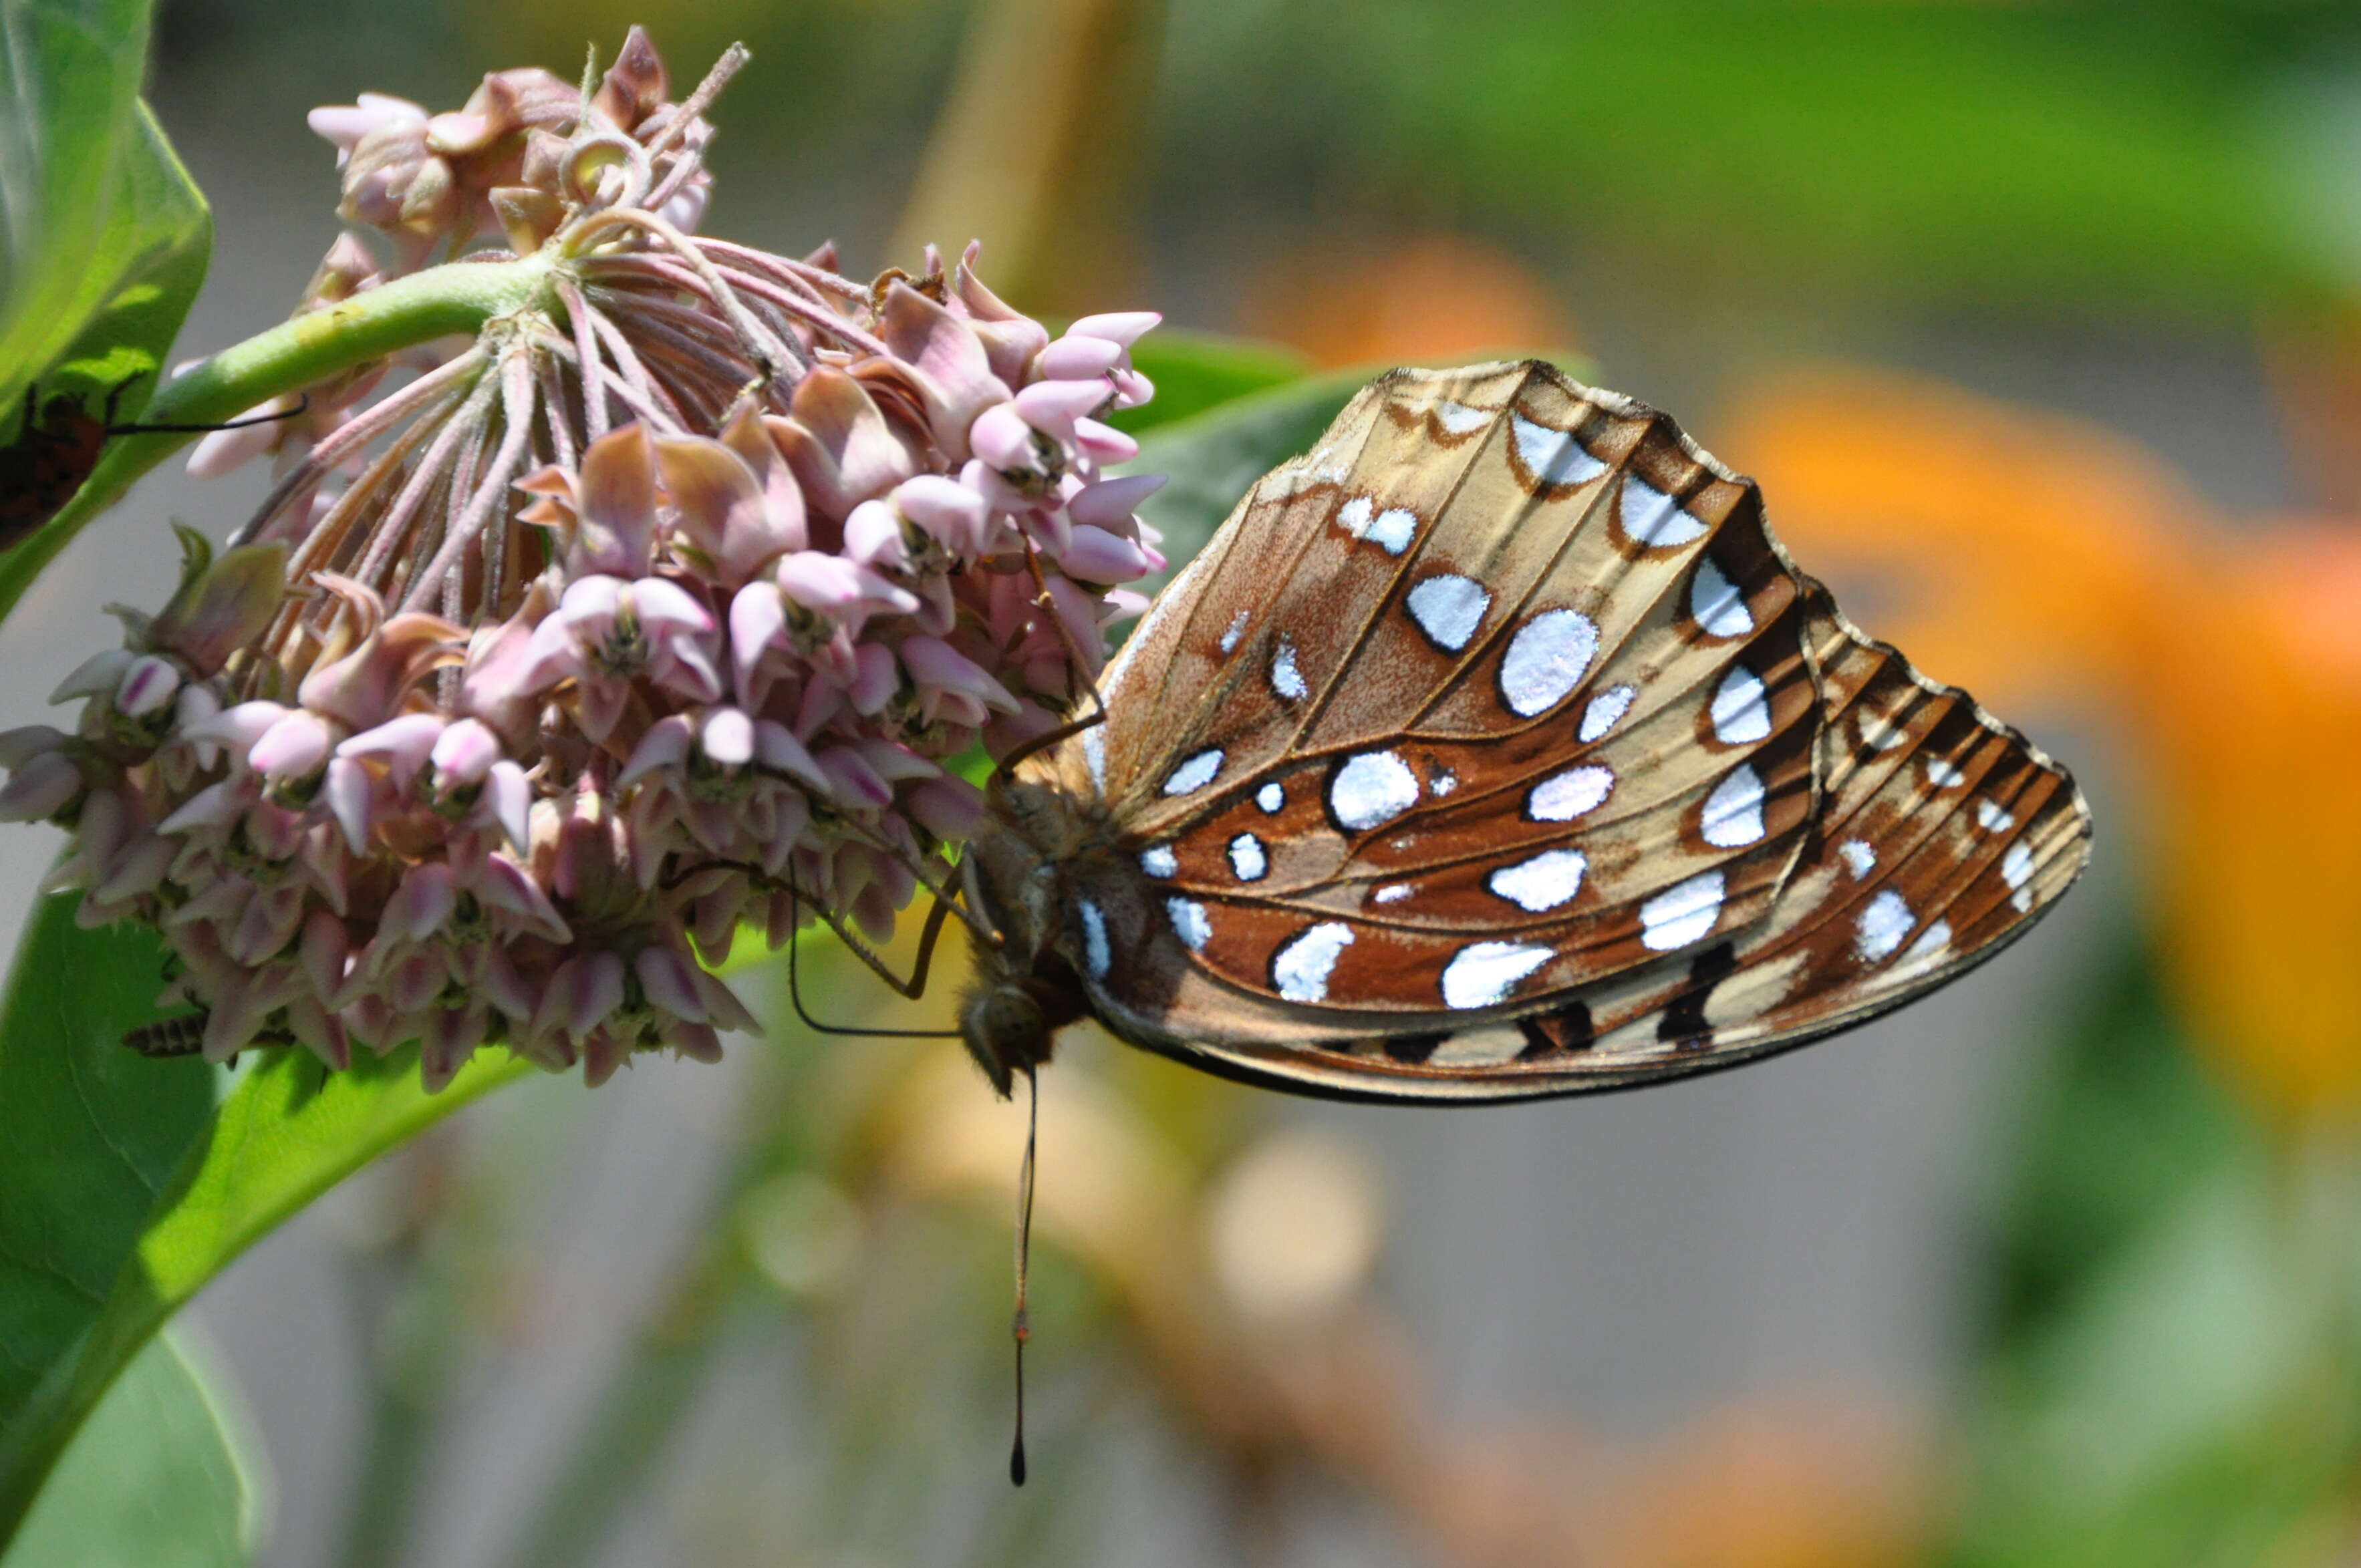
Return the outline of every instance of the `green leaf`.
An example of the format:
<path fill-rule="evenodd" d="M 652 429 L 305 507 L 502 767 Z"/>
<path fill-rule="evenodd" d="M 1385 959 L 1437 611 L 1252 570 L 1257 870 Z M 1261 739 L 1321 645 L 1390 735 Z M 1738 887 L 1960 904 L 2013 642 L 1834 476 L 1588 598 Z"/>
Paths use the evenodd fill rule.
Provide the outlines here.
<path fill-rule="evenodd" d="M 195 1058 L 149 1060 L 123 1047 L 123 1035 L 157 1017 L 152 1003 L 163 979 L 163 949 L 152 932 L 126 927 L 86 932 L 74 925 L 76 896 L 43 899 L 23 938 L 0 1010 L 0 1432 L 10 1432 L 43 1377 L 70 1356 L 134 1247 L 158 1197 L 214 1113 L 218 1073 Z"/>
<path fill-rule="evenodd" d="M 130 418 L 149 393 L 205 270 L 212 238 L 206 205 L 138 94 L 148 42 L 149 5 L 143 0 L 0 0 L 0 223 L 6 230 L 0 273 L 0 409 L 14 412 L 28 383 L 87 396 L 138 376 L 117 412 Z"/>
<path fill-rule="evenodd" d="M 163 956 L 154 934 L 131 927 L 84 932 L 73 924 L 75 898 L 48 898 L 27 930 L 0 1012 L 0 1541 L 14 1529 L 76 1429 L 170 1314 L 247 1246 L 367 1161 L 528 1068 L 498 1054 L 478 1059 L 437 1097 L 420 1088 L 412 1048 L 331 1075 L 306 1053 L 263 1052 L 214 1104 L 223 1073 L 189 1059 L 153 1061 L 123 1048 L 123 1033 L 152 1019 Z"/>
<path fill-rule="evenodd" d="M 11 1548 L 0 1559 L 0 1568 L 244 1568 L 255 1559 L 266 1510 L 263 1463 L 235 1402 L 224 1395 L 221 1378 L 173 1334 L 151 1341 L 112 1389 L 68 1450 Z"/>
<path fill-rule="evenodd" d="M 1359 368 L 1323 374 L 1233 400 L 1158 429 L 1143 439 L 1141 455 L 1129 467 L 1135 471 L 1165 474 L 1169 483 L 1141 506 L 1140 516 L 1164 534 L 1163 552 L 1177 566 L 1194 556 L 1256 481 L 1279 463 L 1307 450 L 1372 373 Z"/>
<path fill-rule="evenodd" d="M 1284 346 L 1248 339 L 1159 329 L 1141 340 L 1133 351 L 1134 367 L 1155 382 L 1156 395 L 1148 404 L 1115 414 L 1110 422 L 1135 435 L 1170 424 L 1246 396 L 1302 378 L 1310 367 L 1301 355 Z"/>

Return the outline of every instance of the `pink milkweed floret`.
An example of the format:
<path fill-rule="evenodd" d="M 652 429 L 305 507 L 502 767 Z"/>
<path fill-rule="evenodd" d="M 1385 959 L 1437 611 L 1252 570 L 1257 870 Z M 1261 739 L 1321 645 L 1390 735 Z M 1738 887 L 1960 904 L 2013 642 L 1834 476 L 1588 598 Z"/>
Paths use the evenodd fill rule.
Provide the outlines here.
<path fill-rule="evenodd" d="M 563 305 L 442 357 L 364 367 L 328 383 L 266 507 L 221 554 L 189 533 L 182 587 L 156 617 L 124 611 L 126 644 L 86 662 L 57 695 L 83 704 L 79 724 L 0 733 L 0 818 L 56 820 L 74 835 L 48 887 L 80 891 L 85 923 L 136 919 L 159 930 L 173 955 L 166 998 L 203 1010 L 204 1054 L 219 1061 L 256 1043 L 302 1045 L 332 1068 L 416 1040 L 426 1085 L 439 1089 L 487 1042 L 598 1081 L 642 1049 L 708 1058 L 752 1016 L 709 970 L 749 924 L 774 946 L 815 916 L 881 938 L 980 819 L 981 794 L 952 765 L 971 750 L 995 756 L 1060 723 L 1106 655 L 1105 628 L 1145 602 L 1125 587 L 1165 565 L 1137 510 L 1157 481 L 1104 473 L 1137 450 L 1106 418 L 1153 395 L 1130 356 L 1153 313 L 1088 316 L 1058 337 L 994 296 L 962 260 L 864 286 L 838 275 L 829 251 L 798 262 L 649 222 L 630 203 L 704 192 L 703 126 L 673 137 L 661 64 L 639 35 L 591 101 L 536 73 L 501 73 L 456 116 L 378 97 L 313 117 L 343 156 L 348 217 L 389 233 L 398 271 L 428 238 L 456 244 L 542 214 L 536 190 L 571 203 L 532 243 L 579 247 Z M 631 181 L 585 187 L 581 152 L 636 137 L 654 149 Z M 347 235 L 322 273 L 348 294 L 369 253 Z M 199 452 L 209 472 L 269 444 L 251 439 Z"/>

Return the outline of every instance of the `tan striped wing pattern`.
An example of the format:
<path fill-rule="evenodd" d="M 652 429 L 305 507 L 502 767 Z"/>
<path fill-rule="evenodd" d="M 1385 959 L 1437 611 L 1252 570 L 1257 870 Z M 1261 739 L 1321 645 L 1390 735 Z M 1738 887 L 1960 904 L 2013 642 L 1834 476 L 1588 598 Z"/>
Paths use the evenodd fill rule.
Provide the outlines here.
<path fill-rule="evenodd" d="M 1853 630 L 1767 532 L 1758 493 L 1646 407 L 1532 364 L 1394 373 L 1364 390 L 1312 453 L 1267 476 L 1142 625 L 1106 681 L 1110 719 L 1049 762 L 1069 789 L 1097 799 L 1119 832 L 1119 853 L 1069 871 L 1104 934 L 1104 965 L 1084 978 L 1096 1011 L 1127 1038 L 1237 1077 L 1345 1097 L 1485 1100 L 1603 1089 L 1753 1058 L 1861 1022 L 1950 978 L 2022 931 L 2080 873 L 2089 818 L 2069 777 L 2016 734 Z"/>

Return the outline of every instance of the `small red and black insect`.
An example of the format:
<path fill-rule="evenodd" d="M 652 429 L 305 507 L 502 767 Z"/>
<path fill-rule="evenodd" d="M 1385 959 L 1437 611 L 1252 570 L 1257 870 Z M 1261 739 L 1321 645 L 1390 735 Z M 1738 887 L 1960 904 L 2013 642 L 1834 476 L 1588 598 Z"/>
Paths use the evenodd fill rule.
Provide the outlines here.
<path fill-rule="evenodd" d="M 57 394 L 41 402 L 34 387 L 27 385 L 22 422 L 14 441 L 0 449 L 0 551 L 13 547 L 56 515 L 82 486 L 97 464 L 108 437 L 138 433 L 201 433 L 286 419 L 305 411 L 309 394 L 291 410 L 215 424 L 115 422 L 115 410 L 131 379 L 109 389 L 102 414 L 93 418 L 78 396 Z"/>

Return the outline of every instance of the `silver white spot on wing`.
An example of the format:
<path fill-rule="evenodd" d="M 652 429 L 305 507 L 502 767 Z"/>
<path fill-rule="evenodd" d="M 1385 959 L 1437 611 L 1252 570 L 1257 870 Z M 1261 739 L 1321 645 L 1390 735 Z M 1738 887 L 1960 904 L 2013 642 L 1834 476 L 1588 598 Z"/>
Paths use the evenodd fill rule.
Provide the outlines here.
<path fill-rule="evenodd" d="M 1571 821 L 1582 817 L 1604 802 L 1614 788 L 1615 775 L 1608 767 L 1587 764 L 1562 772 L 1536 784 L 1529 795 L 1528 813 L 1534 820 L 1553 822 Z"/>
<path fill-rule="evenodd" d="M 1767 738 L 1771 732 L 1771 716 L 1765 685 L 1752 670 L 1739 664 L 1724 676 L 1709 706 L 1709 718 L 1717 739 L 1727 745 L 1752 744 Z"/>
<path fill-rule="evenodd" d="M 1391 554 L 1400 555 L 1415 537 L 1419 521 L 1415 513 L 1399 507 L 1378 511 L 1369 497 L 1356 497 L 1346 502 L 1337 514 L 1337 521 L 1354 538 L 1376 543 Z"/>
<path fill-rule="evenodd" d="M 1081 900 L 1077 906 L 1083 926 L 1085 970 L 1091 979 L 1103 980 L 1111 967 L 1111 950 L 1104 916 L 1097 905 L 1090 900 Z"/>
<path fill-rule="evenodd" d="M 1591 456 L 1571 433 L 1554 430 L 1512 413 L 1511 420 L 1513 436 L 1520 458 L 1539 484 L 1554 487 L 1587 482 L 1607 472 L 1609 465 Z"/>
<path fill-rule="evenodd" d="M 1445 432 L 1455 435 L 1465 435 L 1483 427 L 1492 417 L 1491 411 L 1467 406 L 1453 400 L 1444 400 L 1435 408 L 1435 417 Z"/>
<path fill-rule="evenodd" d="M 1480 624 L 1490 601 L 1490 593 L 1478 582 L 1458 574 L 1441 574 L 1425 578 L 1411 588 L 1405 598 L 1406 608 L 1428 640 L 1444 652 L 1457 652 L 1465 649 Z"/>
<path fill-rule="evenodd" d="M 1404 509 L 1391 509 L 1379 514 L 1371 525 L 1367 537 L 1393 555 L 1400 555 L 1414 539 L 1419 521 L 1415 514 Z"/>
<path fill-rule="evenodd" d="M 1487 878 L 1486 885 L 1492 894 L 1528 911 L 1537 913 L 1553 909 L 1572 900 L 1578 894 L 1587 868 L 1587 859 L 1578 850 L 1550 850 L 1517 864 L 1494 871 Z"/>
<path fill-rule="evenodd" d="M 2021 913 L 2029 912 L 2032 902 L 2032 891 L 2028 885 L 2034 871 L 2033 856 L 2028 847 L 2021 841 L 2011 845 L 2004 853 L 2000 868 L 2004 880 L 2012 891 L 2012 905 Z"/>
<path fill-rule="evenodd" d="M 1224 752 L 1219 749 L 1211 749 L 1191 756 L 1181 763 L 1165 782 L 1161 792 L 1168 796 L 1184 795 L 1204 786 L 1217 775 L 1224 760 Z"/>
<path fill-rule="evenodd" d="M 1928 927 L 1903 955 L 1903 965 L 1909 966 L 1923 964 L 1939 956 L 1949 946 L 1952 934 L 1947 921 L 1938 919 Z"/>
<path fill-rule="evenodd" d="M 1694 875 L 1644 902 L 1641 908 L 1642 945 L 1654 951 L 1669 951 L 1692 944 L 1710 933 L 1719 916 L 1725 894 L 1725 879 L 1718 869 Z"/>
<path fill-rule="evenodd" d="M 1653 488 L 1633 475 L 1625 475 L 1619 512 L 1624 533 L 1634 543 L 1644 547 L 1672 547 L 1690 543 L 1707 533 L 1708 526 L 1687 510 L 1673 497 Z"/>
<path fill-rule="evenodd" d="M 1285 802 L 1284 787 L 1277 782 L 1269 782 L 1258 787 L 1255 798 L 1257 806 L 1265 814 L 1275 815 L 1283 808 Z"/>
<path fill-rule="evenodd" d="M 1631 707 L 1636 696 L 1636 686 L 1627 683 L 1611 686 L 1595 695 L 1587 706 L 1577 730 L 1578 740 L 1585 744 L 1593 743 L 1602 738 L 1620 720 Z"/>
<path fill-rule="evenodd" d="M 1766 794 L 1760 774 L 1749 764 L 1741 764 L 1724 778 L 1707 799 L 1701 810 L 1700 833 L 1708 843 L 1719 848 L 1734 849 L 1761 840 L 1765 832 L 1763 807 Z"/>
<path fill-rule="evenodd" d="M 1389 751 L 1356 754 L 1339 767 L 1329 786 L 1329 806 L 1337 822 L 1355 832 L 1374 828 L 1409 811 L 1417 802 L 1421 789 L 1416 775 L 1399 755 Z"/>
<path fill-rule="evenodd" d="M 1308 688 L 1297 667 L 1295 650 L 1290 641 L 1281 638 L 1274 653 L 1270 672 L 1270 683 L 1277 695 L 1287 700 L 1299 700 L 1307 695 Z"/>
<path fill-rule="evenodd" d="M 1371 902 L 1381 905 L 1397 902 L 1409 896 L 1412 891 L 1411 883 L 1396 883 L 1377 888 L 1371 895 Z"/>
<path fill-rule="evenodd" d="M 1891 751 L 1909 743 L 1910 736 L 1905 729 L 1893 723 L 1883 716 L 1862 713 L 1855 717 L 1855 728 L 1862 745 L 1876 751 Z"/>
<path fill-rule="evenodd" d="M 1355 940 L 1351 927 L 1342 923 L 1329 922 L 1311 927 L 1279 949 L 1271 961 L 1275 987 L 1284 1000 L 1300 1003 L 1318 1003 L 1325 999 L 1328 980 L 1342 951 Z"/>
<path fill-rule="evenodd" d="M 1150 877 L 1161 879 L 1171 877 L 1177 873 L 1177 856 L 1170 845 L 1159 845 L 1146 850 L 1139 855 L 1139 862 L 1144 873 Z"/>
<path fill-rule="evenodd" d="M 2015 817 L 1989 799 L 1978 799 L 1975 809 L 1978 825 L 1983 830 L 1990 833 L 2006 832 L 2015 826 Z"/>
<path fill-rule="evenodd" d="M 1437 773 L 1431 779 L 1429 787 L 1436 797 L 1446 796 L 1455 790 L 1459 781 L 1454 773 L 1444 771 Z"/>
<path fill-rule="evenodd" d="M 1167 911 L 1176 934 L 1190 951 L 1201 951 L 1210 938 L 1211 931 L 1209 916 L 1203 905 L 1194 901 L 1176 897 L 1167 900 Z"/>
<path fill-rule="evenodd" d="M 1554 952 L 1546 947 L 1496 941 L 1476 942 L 1459 950 L 1447 963 L 1441 977 L 1441 992 L 1446 1006 L 1455 1009 L 1473 1009 L 1499 1004 L 1515 984 L 1549 961 Z"/>
<path fill-rule="evenodd" d="M 1532 718 L 1558 704 L 1576 688 L 1598 650 L 1598 627 L 1588 617 L 1569 609 L 1552 609 L 1530 618 L 1517 630 L 1502 660 L 1499 679 L 1502 696 L 1510 709 L 1520 717 Z"/>
<path fill-rule="evenodd" d="M 1239 834 L 1228 844 L 1228 853 L 1235 875 L 1242 882 L 1259 881 L 1268 872 L 1268 858 L 1264 846 L 1257 837 L 1251 834 Z"/>
<path fill-rule="evenodd" d="M 1707 635 L 1717 638 L 1734 638 L 1751 631 L 1755 624 L 1741 592 L 1709 557 L 1700 560 L 1691 586 L 1689 607 L 1691 617 Z"/>
<path fill-rule="evenodd" d="M 1843 860 L 1852 878 L 1857 881 L 1865 878 L 1876 865 L 1875 851 L 1872 845 L 1863 839 L 1855 839 L 1845 841 L 1839 846 L 1839 854 Z"/>
<path fill-rule="evenodd" d="M 1875 894 L 1857 917 L 1855 948 L 1860 958 L 1867 963 L 1883 959 L 1898 949 L 1915 923 L 1915 916 L 1899 893 L 1888 888 Z"/>
<path fill-rule="evenodd" d="M 1954 787 L 1965 782 L 1965 775 L 1954 763 L 1942 759 L 1928 759 L 1926 764 L 1926 771 L 1930 786 L 1938 790 Z"/>
<path fill-rule="evenodd" d="M 1243 637 L 1250 620 L 1250 611 L 1241 609 L 1235 614 L 1219 641 L 1220 650 L 1224 655 L 1233 652 Z"/>

